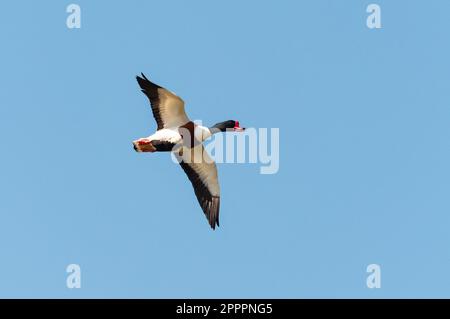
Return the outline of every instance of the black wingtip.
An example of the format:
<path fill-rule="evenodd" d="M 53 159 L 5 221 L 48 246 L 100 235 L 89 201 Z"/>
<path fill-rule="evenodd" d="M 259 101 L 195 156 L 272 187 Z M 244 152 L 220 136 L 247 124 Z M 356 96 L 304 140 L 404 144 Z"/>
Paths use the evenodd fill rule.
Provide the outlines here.
<path fill-rule="evenodd" d="M 141 76 L 146 80 L 149 81 L 145 75 L 141 72 Z"/>
<path fill-rule="evenodd" d="M 209 223 L 212 229 L 215 230 L 216 226 L 216 224 L 218 228 L 220 226 L 219 222 L 220 202 L 220 197 L 213 196 L 212 199 L 212 206 L 208 213 L 209 219 Z"/>
<path fill-rule="evenodd" d="M 136 76 L 136 79 L 139 84 L 145 80 L 139 76 Z"/>
<path fill-rule="evenodd" d="M 209 220 L 210 227 L 214 230 L 216 229 L 216 225 L 218 227 L 220 227 L 218 211 L 217 214 L 211 214 Z"/>
<path fill-rule="evenodd" d="M 142 89 L 147 90 L 151 89 L 152 87 L 155 88 L 162 88 L 162 87 L 152 82 L 142 73 L 141 72 L 141 76 L 136 76 L 136 79 Z"/>
<path fill-rule="evenodd" d="M 139 75 L 136 76 L 136 80 L 139 82 L 137 83 L 142 83 L 148 81 L 146 82 L 150 82 L 147 78 L 142 72 L 140 77 Z"/>

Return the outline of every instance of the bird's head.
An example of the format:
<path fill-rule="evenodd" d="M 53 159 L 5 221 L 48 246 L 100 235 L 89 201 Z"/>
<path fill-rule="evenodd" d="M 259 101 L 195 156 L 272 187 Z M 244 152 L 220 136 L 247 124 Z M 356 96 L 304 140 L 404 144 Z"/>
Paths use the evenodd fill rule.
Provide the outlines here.
<path fill-rule="evenodd" d="M 211 130 L 213 133 L 231 131 L 238 132 L 242 132 L 246 129 L 241 127 L 240 126 L 239 121 L 231 120 L 227 120 L 229 121 L 226 121 L 218 123 L 211 127 Z"/>

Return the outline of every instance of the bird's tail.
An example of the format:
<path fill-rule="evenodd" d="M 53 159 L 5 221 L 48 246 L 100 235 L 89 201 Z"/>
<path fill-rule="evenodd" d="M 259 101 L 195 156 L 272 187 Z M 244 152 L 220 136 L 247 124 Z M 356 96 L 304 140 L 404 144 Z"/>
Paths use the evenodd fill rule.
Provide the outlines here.
<path fill-rule="evenodd" d="M 133 141 L 133 145 L 136 152 L 155 152 L 156 150 L 155 146 L 153 145 L 152 141 L 151 141 L 147 139 L 139 139 L 135 141 Z"/>

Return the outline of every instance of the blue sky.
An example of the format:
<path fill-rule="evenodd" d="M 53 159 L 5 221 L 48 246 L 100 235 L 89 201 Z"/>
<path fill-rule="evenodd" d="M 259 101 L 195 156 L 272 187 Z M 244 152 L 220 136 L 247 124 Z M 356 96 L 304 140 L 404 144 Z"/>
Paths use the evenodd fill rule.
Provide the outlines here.
<path fill-rule="evenodd" d="M 292 298 L 315 297 L 450 297 L 450 199 L 450 107 L 449 88 L 450 84 L 449 1 L 425 1 L 255 1 L 80 1 L 82 29 L 71 30 L 66 27 L 66 1 L 18 1 L 3 3 L 0 15 L 1 60 L 0 85 L 0 139 L 2 147 L 0 162 L 0 297 L 135 297 L 144 298 L 281 297 Z M 155 127 L 148 105 L 134 78 L 140 71 L 184 98 L 189 115 L 208 124 L 235 118 L 245 127 L 280 128 L 280 171 L 275 175 L 261 175 L 256 164 L 222 164 L 218 166 L 222 192 L 221 227 L 214 232 L 209 229 L 184 173 L 170 161 L 168 154 L 135 154 L 130 141 L 151 134 Z M 382 6 L 382 29 L 372 31 L 366 27 L 366 6 L 373 2 Z M 82 289 L 67 289 L 65 268 L 74 262 L 82 268 Z M 381 289 L 366 288 L 366 266 L 373 263 L 381 265 Z"/>

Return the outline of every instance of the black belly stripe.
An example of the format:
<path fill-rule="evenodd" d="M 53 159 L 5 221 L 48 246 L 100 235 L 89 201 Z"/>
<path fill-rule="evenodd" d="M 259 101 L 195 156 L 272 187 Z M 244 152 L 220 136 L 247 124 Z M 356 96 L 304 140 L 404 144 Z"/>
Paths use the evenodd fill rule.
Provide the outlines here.
<path fill-rule="evenodd" d="M 166 141 L 157 140 L 153 140 L 152 143 L 152 144 L 156 149 L 156 151 L 163 152 L 167 152 L 172 151 L 173 147 L 177 144 Z"/>

